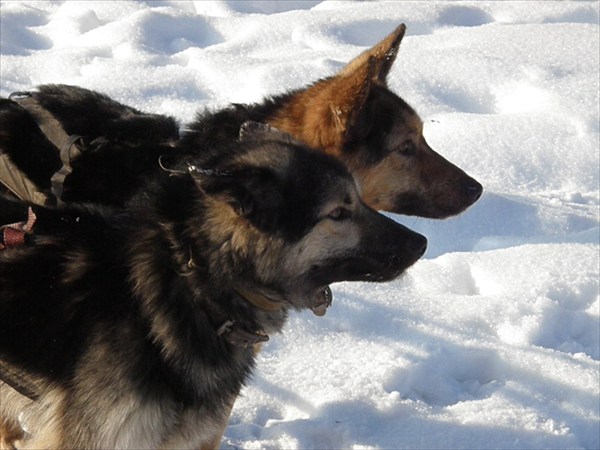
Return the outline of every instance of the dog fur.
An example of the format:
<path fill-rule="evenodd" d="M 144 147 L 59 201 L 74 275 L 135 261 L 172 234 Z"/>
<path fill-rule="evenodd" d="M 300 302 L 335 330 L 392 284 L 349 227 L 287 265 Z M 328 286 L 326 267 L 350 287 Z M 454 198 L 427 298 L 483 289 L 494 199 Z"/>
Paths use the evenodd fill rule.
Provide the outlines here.
<path fill-rule="evenodd" d="M 330 300 L 329 283 L 345 280 L 381 281 L 394 279 L 424 254 L 426 239 L 369 208 L 362 202 L 353 178 L 338 160 L 253 125 L 245 125 L 241 142 L 234 141 L 206 150 L 202 161 L 178 158 L 158 176 L 147 181 L 125 210 L 91 205 L 68 205 L 54 208 L 1 199 L 2 222 L 31 207 L 37 219 L 27 243 L 0 251 L 0 358 L 38 386 L 40 399 L 29 402 L 1 382 L 0 422 L 13 431 L 21 424 L 20 448 L 196 448 L 217 443 L 234 399 L 251 373 L 256 355 L 252 345 L 281 330 L 289 310 L 320 309 Z"/>
<path fill-rule="evenodd" d="M 443 218 L 462 212 L 481 196 L 482 185 L 430 148 L 423 135 L 423 121 L 405 101 L 388 89 L 386 81 L 407 28 L 401 25 L 388 36 L 350 62 L 335 75 L 318 81 L 308 87 L 266 99 L 261 103 L 250 105 L 234 105 L 216 112 L 200 112 L 180 139 L 175 121 L 167 116 L 145 114 L 96 92 L 72 86 L 45 85 L 30 94 L 32 99 L 55 117 L 69 134 L 82 136 L 84 153 L 73 162 L 73 172 L 65 181 L 63 201 L 93 201 L 122 206 L 150 171 L 157 170 L 156 156 L 165 152 L 160 146 L 173 146 L 186 149 L 201 148 L 236 137 L 241 124 L 249 120 L 266 123 L 291 135 L 309 146 L 335 156 L 342 160 L 361 185 L 361 197 L 371 208 L 409 215 Z M 41 134 L 28 112 L 11 100 L 3 100 L 0 105 L 0 147 L 37 186 L 49 195 L 51 175 L 61 166 L 58 149 Z"/>

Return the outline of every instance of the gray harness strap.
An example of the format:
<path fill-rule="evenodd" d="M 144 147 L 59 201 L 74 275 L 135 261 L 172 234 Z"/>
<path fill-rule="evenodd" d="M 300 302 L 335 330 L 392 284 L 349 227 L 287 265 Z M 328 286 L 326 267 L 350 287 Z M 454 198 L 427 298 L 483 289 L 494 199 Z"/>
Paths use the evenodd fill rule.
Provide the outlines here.
<path fill-rule="evenodd" d="M 4 153 L 0 150 L 0 183 L 17 197 L 22 200 L 29 201 L 36 204 L 43 205 L 50 203 L 48 196 L 39 190 L 35 185 L 23 172 L 18 169 L 10 159 L 8 154 Z"/>
<path fill-rule="evenodd" d="M 12 388 L 20 394 L 34 401 L 38 400 L 40 396 L 41 388 L 37 383 L 20 370 L 10 365 L 4 361 L 0 360 L 0 380 Z"/>
<path fill-rule="evenodd" d="M 71 138 L 66 132 L 60 123 L 51 113 L 41 106 L 31 94 L 27 92 L 16 92 L 9 95 L 9 98 L 17 103 L 29 112 L 45 135 L 57 148 L 62 149 L 72 144 Z"/>
<path fill-rule="evenodd" d="M 81 151 L 76 144 L 82 144 L 81 140 L 81 136 L 67 134 L 59 121 L 47 110 L 41 106 L 29 92 L 16 92 L 9 95 L 10 99 L 16 102 L 28 112 L 36 122 L 41 130 L 49 141 L 60 150 L 60 158 L 63 165 L 51 178 L 51 190 L 59 204 L 62 199 L 63 190 L 65 178 L 72 172 L 71 160 L 79 156 Z M 49 198 L 39 191 L 33 195 L 29 195 L 27 199 L 37 203 L 40 195 L 44 197 L 44 204 L 48 203 Z M 34 185 L 29 180 L 29 185 Z M 25 174 L 20 176 L 25 178 Z"/>
<path fill-rule="evenodd" d="M 62 200 L 63 188 L 65 179 L 72 171 L 71 160 L 77 157 L 82 153 L 76 144 L 79 140 L 83 149 L 83 144 L 81 141 L 81 136 L 74 135 L 69 137 L 68 142 L 62 147 L 60 147 L 60 156 L 63 166 L 56 172 L 55 172 L 51 178 L 51 189 L 59 204 Z"/>

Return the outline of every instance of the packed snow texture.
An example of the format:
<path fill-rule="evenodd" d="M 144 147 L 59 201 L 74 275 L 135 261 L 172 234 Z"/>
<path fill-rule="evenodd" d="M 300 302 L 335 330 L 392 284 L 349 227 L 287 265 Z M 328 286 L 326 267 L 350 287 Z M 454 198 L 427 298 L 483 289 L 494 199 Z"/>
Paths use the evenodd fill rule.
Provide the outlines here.
<path fill-rule="evenodd" d="M 173 115 L 185 126 L 198 110 L 219 108 L 231 102 L 250 102 L 305 85 L 331 74 L 404 22 L 408 28 L 388 84 L 421 114 L 430 146 L 477 178 L 486 188 L 481 200 L 460 217 L 442 221 L 394 216 L 396 220 L 428 236 L 428 254 L 400 279 L 386 284 L 342 283 L 333 286 L 334 305 L 323 319 L 308 313 L 294 314 L 282 334 L 274 336 L 259 355 L 257 372 L 236 403 L 222 446 L 226 449 L 389 448 L 599 448 L 599 357 L 599 2 L 384 2 L 236 1 L 1 2 L 1 95 L 31 89 L 42 83 L 70 83 L 97 90 L 142 110 Z"/>

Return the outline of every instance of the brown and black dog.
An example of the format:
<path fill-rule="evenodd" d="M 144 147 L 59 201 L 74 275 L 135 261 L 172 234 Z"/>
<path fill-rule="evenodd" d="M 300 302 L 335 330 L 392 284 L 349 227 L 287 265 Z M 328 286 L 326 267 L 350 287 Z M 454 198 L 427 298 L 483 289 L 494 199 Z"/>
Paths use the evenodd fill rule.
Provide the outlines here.
<path fill-rule="evenodd" d="M 75 205 L 48 207 L 0 198 L 0 213 L 10 209 L 30 217 L 27 242 L 0 250 L 0 439 L 35 449 L 182 448 L 217 447 L 233 401 L 253 371 L 256 355 L 252 345 L 268 340 L 268 335 L 280 332 L 290 311 L 311 310 L 320 316 L 331 303 L 330 283 L 342 281 L 388 281 L 396 278 L 424 254 L 426 239 L 363 204 L 353 177 L 339 160 L 252 125 L 245 127 L 243 140 L 225 143 L 227 148 L 207 148 L 202 161 L 210 171 L 187 157 L 172 162 L 171 170 L 147 181 L 125 209 Z"/>
<path fill-rule="evenodd" d="M 117 102 L 102 94 L 78 87 L 61 85 L 43 85 L 36 91 L 15 99 L 0 102 L 0 151 L 44 194 L 51 197 L 51 177 L 66 164 L 59 156 L 60 150 L 67 154 L 74 149 L 81 154 L 67 162 L 69 167 L 59 194 L 64 201 L 91 201 L 115 205 L 123 205 L 145 176 L 159 170 L 158 156 L 218 145 L 219 141 L 236 139 L 241 124 L 247 121 L 267 123 L 313 148 L 340 158 L 359 182 L 363 200 L 375 209 L 408 215 L 443 218 L 458 214 L 474 203 L 482 193 L 482 185 L 430 148 L 423 135 L 423 123 L 414 109 L 387 87 L 386 80 L 397 55 L 406 27 L 400 24 L 390 35 L 351 61 L 336 74 L 304 88 L 270 98 L 253 105 L 234 105 L 215 112 L 201 112 L 180 137 L 175 119 L 166 116 L 146 114 Z"/>
<path fill-rule="evenodd" d="M 402 214 L 436 218 L 443 218 L 460 213 L 476 201 L 482 193 L 482 185 L 430 148 L 423 135 L 423 122 L 413 108 L 387 88 L 386 79 L 396 58 L 406 27 L 402 24 L 383 40 L 351 61 L 337 75 L 319 81 L 309 88 L 292 94 L 283 105 L 267 117 L 267 122 L 316 148 L 321 148 L 341 159 L 360 182 L 363 200 L 373 208 Z"/>

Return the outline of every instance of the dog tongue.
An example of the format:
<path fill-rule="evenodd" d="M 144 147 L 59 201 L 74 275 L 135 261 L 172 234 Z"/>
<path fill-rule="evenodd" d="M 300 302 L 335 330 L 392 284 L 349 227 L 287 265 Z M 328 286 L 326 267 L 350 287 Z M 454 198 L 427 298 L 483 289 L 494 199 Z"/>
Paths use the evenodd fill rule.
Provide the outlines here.
<path fill-rule="evenodd" d="M 327 309 L 332 303 L 332 293 L 331 289 L 327 286 L 318 294 L 313 305 L 311 309 L 316 316 L 325 316 Z"/>

